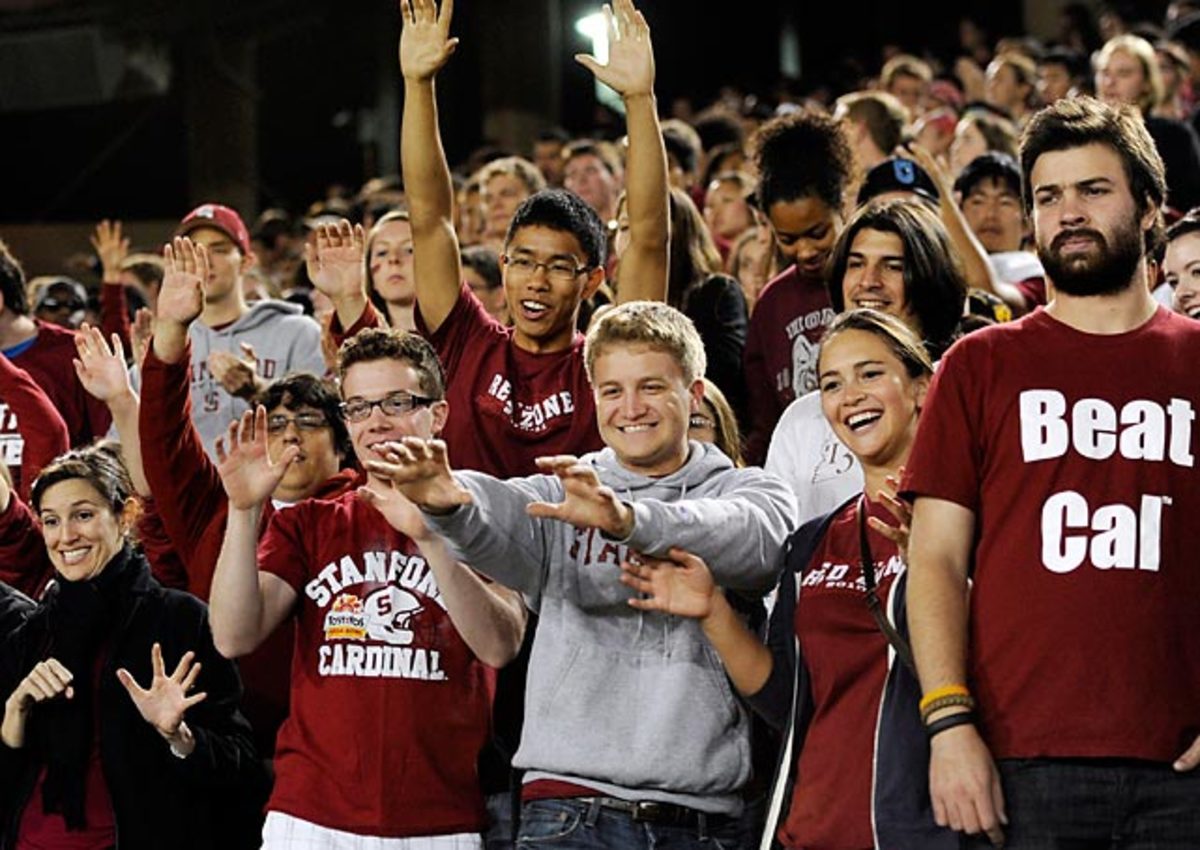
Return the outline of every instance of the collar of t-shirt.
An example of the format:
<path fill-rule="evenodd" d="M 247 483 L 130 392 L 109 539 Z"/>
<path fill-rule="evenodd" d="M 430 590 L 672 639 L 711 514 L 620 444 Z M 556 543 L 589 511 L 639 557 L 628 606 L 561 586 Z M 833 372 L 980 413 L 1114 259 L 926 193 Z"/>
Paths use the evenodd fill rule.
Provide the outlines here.
<path fill-rule="evenodd" d="M 4 356 L 11 359 L 22 354 L 31 348 L 37 341 L 38 337 L 35 334 L 34 336 L 11 347 L 1 350 Z"/>

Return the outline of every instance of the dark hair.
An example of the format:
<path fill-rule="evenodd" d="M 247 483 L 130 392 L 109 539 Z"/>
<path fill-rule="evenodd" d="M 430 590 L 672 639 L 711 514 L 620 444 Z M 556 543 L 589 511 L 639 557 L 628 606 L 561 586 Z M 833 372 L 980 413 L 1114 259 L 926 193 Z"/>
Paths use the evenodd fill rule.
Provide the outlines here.
<path fill-rule="evenodd" d="M 998 151 L 1016 158 L 1018 153 L 1018 133 L 1015 125 L 1010 118 L 991 108 L 985 109 L 973 104 L 959 120 L 974 126 L 984 139 L 988 151 Z"/>
<path fill-rule="evenodd" d="M 710 152 L 717 146 L 733 143 L 743 145 L 745 138 L 745 131 L 737 116 L 718 108 L 712 108 L 701 113 L 691 124 L 700 138 L 703 151 Z"/>
<path fill-rule="evenodd" d="M 332 432 L 335 451 L 343 458 L 351 457 L 353 452 L 348 432 L 340 411 L 340 395 L 332 384 L 311 373 L 293 372 L 269 385 L 258 399 L 268 412 L 280 406 L 292 412 L 302 407 L 310 407 L 321 411 Z"/>
<path fill-rule="evenodd" d="M 0 295 L 3 299 L 3 308 L 21 316 L 29 315 L 29 308 L 25 274 L 22 266 L 4 242 L 0 239 Z"/>
<path fill-rule="evenodd" d="M 1120 156 L 1138 212 L 1143 215 L 1149 207 L 1162 207 L 1166 194 L 1165 166 L 1136 106 L 1127 105 L 1110 105 L 1090 96 L 1063 99 L 1035 114 L 1027 126 L 1021 139 L 1020 158 L 1023 182 L 1023 200 L 1027 211 L 1032 209 L 1031 171 L 1042 154 L 1078 148 L 1091 144 L 1103 144 L 1111 148 Z"/>
<path fill-rule="evenodd" d="M 42 499 L 49 487 L 67 480 L 82 479 L 94 487 L 116 516 L 123 513 L 126 503 L 134 494 L 134 488 L 128 471 L 121 457 L 119 445 L 111 441 L 100 441 L 92 445 L 72 450 L 58 457 L 44 467 L 32 485 L 30 501 L 35 511 L 40 511 Z"/>
<path fill-rule="evenodd" d="M 147 289 L 161 287 L 165 272 L 164 264 L 160 258 L 149 255 L 140 254 L 126 259 L 122 264 L 122 270 L 130 273 Z"/>
<path fill-rule="evenodd" d="M 579 156 L 593 156 L 599 159 L 603 165 L 612 175 L 616 176 L 620 174 L 621 168 L 616 152 L 610 144 L 592 139 L 578 139 L 567 144 L 563 150 L 562 157 L 565 163 Z"/>
<path fill-rule="evenodd" d="M 842 283 L 854 238 L 864 229 L 896 234 L 904 246 L 903 276 L 905 298 L 921 325 L 919 329 L 931 357 L 938 358 L 954 339 L 966 298 L 967 286 L 961 263 L 937 214 L 920 202 L 902 198 L 869 204 L 857 210 L 843 229 L 832 249 L 826 277 L 832 306 L 840 314 L 846 309 Z"/>
<path fill-rule="evenodd" d="M 1050 48 L 1043 53 L 1037 61 L 1037 66 L 1048 65 L 1058 65 L 1064 67 L 1071 79 L 1078 79 L 1086 74 L 1087 61 L 1078 51 L 1065 47 L 1060 46 Z"/>
<path fill-rule="evenodd" d="M 684 172 L 691 174 L 695 173 L 700 152 L 693 144 L 692 140 L 686 137 L 684 133 L 674 127 L 667 126 L 662 129 L 662 136 L 665 149 L 669 156 L 673 156 Z"/>
<path fill-rule="evenodd" d="M 567 233 L 575 237 L 584 253 L 588 266 L 593 268 L 604 266 L 606 257 L 606 238 L 605 227 L 598 214 L 582 199 L 570 192 L 559 189 L 546 189 L 531 195 L 516 210 L 505 238 L 506 249 L 518 231 L 527 227 L 539 226 Z"/>
<path fill-rule="evenodd" d="M 745 158 L 743 143 L 739 142 L 730 142 L 715 146 L 709 153 L 702 180 L 702 186 L 707 188 L 718 175 L 731 170 L 725 163 L 726 159 L 732 156 L 741 156 Z"/>
<path fill-rule="evenodd" d="M 955 182 L 954 189 L 965 200 L 978 185 L 986 180 L 994 180 L 1004 185 L 1017 197 L 1021 198 L 1021 176 L 1019 167 L 1015 159 L 1003 153 L 995 151 L 989 151 L 977 157 L 967 164 Z"/>
<path fill-rule="evenodd" d="M 853 155 L 840 123 L 824 113 L 808 110 L 800 110 L 774 119 L 761 126 L 751 143 L 759 177 L 758 195 L 760 208 L 766 213 L 778 201 L 788 202 L 811 196 L 817 197 L 833 210 L 841 210 L 844 189 L 852 173 Z"/>
<path fill-rule="evenodd" d="M 445 379 L 444 372 L 436 353 L 429 342 L 417 334 L 393 328 L 367 328 L 344 342 L 337 353 L 337 370 L 339 381 L 343 382 L 350 367 L 358 363 L 382 360 L 396 360 L 408 363 L 418 372 L 420 390 L 425 397 L 440 400 L 445 396 Z"/>
<path fill-rule="evenodd" d="M 821 340 L 817 358 L 818 365 L 821 355 L 829 342 L 840 333 L 851 330 L 868 332 L 882 339 L 905 368 L 910 378 L 927 377 L 933 375 L 933 364 L 926 345 L 918 339 L 912 329 L 894 316 L 871 309 L 862 308 L 840 313 L 826 329 Z"/>
<path fill-rule="evenodd" d="M 1168 227 L 1165 232 L 1165 244 L 1193 233 L 1200 232 L 1200 207 L 1194 207 L 1183 216 Z"/>
<path fill-rule="evenodd" d="M 499 258 L 495 251 L 485 246 L 471 246 L 461 250 L 460 256 L 463 266 L 473 270 L 482 277 L 487 284 L 488 289 L 494 289 L 502 286 L 502 279 Z"/>
<path fill-rule="evenodd" d="M 570 141 L 570 136 L 563 128 L 556 126 L 551 126 L 540 131 L 536 136 L 534 141 L 538 143 L 545 143 L 554 142 L 564 145 Z"/>

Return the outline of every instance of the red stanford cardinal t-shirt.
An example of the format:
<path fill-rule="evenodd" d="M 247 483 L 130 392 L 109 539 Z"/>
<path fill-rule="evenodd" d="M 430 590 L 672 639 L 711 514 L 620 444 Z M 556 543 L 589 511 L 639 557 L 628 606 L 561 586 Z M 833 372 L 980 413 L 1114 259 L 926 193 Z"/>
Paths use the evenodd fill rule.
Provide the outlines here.
<path fill-rule="evenodd" d="M 418 328 L 432 343 L 448 377 L 447 396 L 450 413 L 442 435 L 449 448 L 451 464 L 457 469 L 479 470 L 503 479 L 537 473 L 536 457 L 560 454 L 580 455 L 603 448 L 598 432 L 591 386 L 586 374 L 583 352 L 584 337 L 577 333 L 569 350 L 543 354 L 528 353 L 515 345 L 511 329 L 503 327 L 489 315 L 464 282 L 457 303 L 435 333 L 428 333 L 417 309 Z"/>
<path fill-rule="evenodd" d="M 871 801 L 875 734 L 887 669 L 888 643 L 866 604 L 858 526 L 858 501 L 843 508 L 830 524 L 802 577 L 795 617 L 796 632 L 810 680 L 814 711 L 798 757 L 796 786 L 779 839 L 786 847 L 873 848 Z M 885 609 L 892 584 L 904 567 L 895 544 L 873 530 L 867 532 L 874 564 L 877 594 Z M 895 526 L 896 520 L 881 504 L 869 503 L 868 514 Z"/>
<path fill-rule="evenodd" d="M 352 491 L 330 501 L 309 500 L 276 511 L 259 546 L 259 568 L 282 578 L 298 592 L 290 713 L 279 732 L 275 759 L 276 781 L 268 807 L 323 826 L 364 835 L 398 837 L 480 831 L 485 816 L 475 763 L 489 732 L 490 701 L 495 675 L 473 656 L 451 623 L 432 572 L 412 541 L 398 532 Z"/>
<path fill-rule="evenodd" d="M 983 734 L 996 757 L 1128 757 L 1164 762 L 1176 759 L 1200 732 L 1200 634 L 1195 617 L 1200 607 L 1200 484 L 1196 467 L 1195 412 L 1200 400 L 1200 323 L 1161 308 L 1137 330 L 1113 336 L 1082 333 L 1041 312 L 967 336 L 949 350 L 935 376 L 909 463 L 908 493 L 953 501 L 975 512 L 976 538 L 969 635 L 970 680 L 980 705 Z"/>

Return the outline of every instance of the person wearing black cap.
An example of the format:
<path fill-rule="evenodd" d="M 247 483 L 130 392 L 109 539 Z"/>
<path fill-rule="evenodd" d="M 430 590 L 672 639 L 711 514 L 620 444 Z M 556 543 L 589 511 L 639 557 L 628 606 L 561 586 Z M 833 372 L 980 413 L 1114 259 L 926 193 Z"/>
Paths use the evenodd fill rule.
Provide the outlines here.
<path fill-rule="evenodd" d="M 1035 253 L 1020 249 L 1029 229 L 1021 199 L 1020 172 L 1015 160 L 1003 153 L 989 152 L 971 161 L 957 179 L 954 186 L 962 212 L 976 237 L 986 250 L 993 269 L 1001 281 L 1016 287 L 1024 298 L 1028 311 L 1047 302 L 1044 271 Z"/>

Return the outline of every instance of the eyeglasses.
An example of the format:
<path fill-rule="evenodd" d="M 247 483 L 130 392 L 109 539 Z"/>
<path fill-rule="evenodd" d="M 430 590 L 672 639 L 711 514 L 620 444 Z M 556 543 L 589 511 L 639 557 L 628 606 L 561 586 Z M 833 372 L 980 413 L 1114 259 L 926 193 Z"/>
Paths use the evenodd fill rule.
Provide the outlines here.
<path fill-rule="evenodd" d="M 290 423 L 294 423 L 297 429 L 301 431 L 314 431 L 326 427 L 328 423 L 324 414 L 313 412 L 303 412 L 293 416 L 282 414 L 271 414 L 267 420 L 267 431 L 272 434 L 284 431 Z"/>
<path fill-rule="evenodd" d="M 340 408 L 346 420 L 352 422 L 358 422 L 369 418 L 374 408 L 379 407 L 385 415 L 400 416 L 408 413 L 419 407 L 431 405 L 438 400 L 412 394 L 404 391 L 398 391 L 378 400 L 372 401 L 356 398 L 340 404 Z"/>
<path fill-rule="evenodd" d="M 532 277 L 540 267 L 544 269 L 549 280 L 560 283 L 570 283 L 581 274 L 588 271 L 590 267 L 584 266 L 577 267 L 567 260 L 555 260 L 548 262 L 540 262 L 528 257 L 512 257 L 505 254 L 502 259 L 512 275 L 522 278 Z"/>

